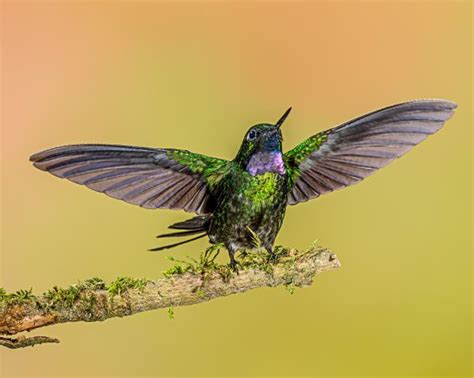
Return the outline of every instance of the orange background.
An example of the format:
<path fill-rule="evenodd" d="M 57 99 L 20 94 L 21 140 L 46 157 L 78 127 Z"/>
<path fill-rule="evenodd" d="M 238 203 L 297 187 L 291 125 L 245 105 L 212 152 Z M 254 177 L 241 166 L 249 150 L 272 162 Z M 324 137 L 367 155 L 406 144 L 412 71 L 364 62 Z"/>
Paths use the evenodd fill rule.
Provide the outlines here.
<path fill-rule="evenodd" d="M 195 256 L 208 245 L 204 240 L 160 255 L 145 252 L 156 243 L 154 236 L 188 215 L 181 212 L 144 210 L 109 198 L 33 169 L 27 159 L 34 152 L 58 145 L 89 142 L 184 148 L 219 157 L 232 159 L 248 126 L 260 122 L 274 122 L 290 104 L 294 109 L 283 130 L 287 149 L 314 133 L 380 107 L 415 98 L 438 97 L 458 102 L 459 108 L 446 127 L 403 158 L 356 186 L 289 209 L 277 243 L 304 248 L 315 239 L 335 252 L 344 264 L 338 271 L 323 274 L 313 286 L 290 295 L 283 289 L 261 289 L 195 306 L 175 309 L 176 319 L 170 321 L 165 310 L 91 324 L 82 323 L 61 325 L 34 332 L 60 338 L 62 343 L 15 351 L 1 350 L 1 371 L 4 376 L 154 375 L 159 376 L 229 375 L 398 376 L 470 376 L 472 352 L 472 217 L 472 57 L 472 7 L 470 1 L 392 2 L 242 2 L 86 2 L 2 1 L 2 97 L 1 192 L 2 238 L 1 285 L 9 291 L 32 287 L 35 293 L 95 276 L 110 280 L 122 275 L 153 278 L 170 265 L 164 255 Z"/>

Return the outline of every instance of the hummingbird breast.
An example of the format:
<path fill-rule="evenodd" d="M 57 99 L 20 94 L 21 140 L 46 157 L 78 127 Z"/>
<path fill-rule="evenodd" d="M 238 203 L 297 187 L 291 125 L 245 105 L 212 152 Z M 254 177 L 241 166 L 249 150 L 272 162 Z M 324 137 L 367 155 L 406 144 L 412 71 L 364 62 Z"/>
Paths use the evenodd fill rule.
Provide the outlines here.
<path fill-rule="evenodd" d="M 236 167 L 222 180 L 216 207 L 210 224 L 209 235 L 211 243 L 222 243 L 235 249 L 255 247 L 255 235 L 264 246 L 272 246 L 278 232 L 282 224 L 287 204 L 287 175 L 274 172 L 266 172 L 253 175 L 249 172 Z"/>

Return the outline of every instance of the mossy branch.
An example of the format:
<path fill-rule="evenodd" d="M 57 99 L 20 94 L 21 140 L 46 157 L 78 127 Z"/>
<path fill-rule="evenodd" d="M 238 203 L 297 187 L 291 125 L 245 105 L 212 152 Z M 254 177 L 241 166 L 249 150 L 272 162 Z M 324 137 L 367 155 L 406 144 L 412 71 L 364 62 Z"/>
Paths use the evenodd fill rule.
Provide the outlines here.
<path fill-rule="evenodd" d="M 84 281 L 66 288 L 55 287 L 39 296 L 33 295 L 32 290 L 22 290 L 9 294 L 0 288 L 0 335 L 12 335 L 42 327 L 61 323 L 81 321 L 91 322 L 132 315 L 141 312 L 164 308 L 171 308 L 170 315 L 173 307 L 190 305 L 208 301 L 215 298 L 243 292 L 256 288 L 285 285 L 291 293 L 294 288 L 308 286 L 319 273 L 337 268 L 341 265 L 335 255 L 326 249 L 315 247 L 302 251 L 277 247 L 275 251 L 278 257 L 277 262 L 271 264 L 263 251 L 243 253 L 240 258 L 238 272 L 233 272 L 228 266 L 216 263 L 215 259 L 219 251 L 218 248 L 210 248 L 198 260 L 182 261 L 164 273 L 164 278 L 151 280 L 122 277 L 107 285 L 103 280 L 95 278 Z M 22 336 L 15 338 L 0 337 L 0 345 L 12 348 L 19 348 L 43 343 L 58 342 L 58 340 L 42 336 L 28 338 Z"/>

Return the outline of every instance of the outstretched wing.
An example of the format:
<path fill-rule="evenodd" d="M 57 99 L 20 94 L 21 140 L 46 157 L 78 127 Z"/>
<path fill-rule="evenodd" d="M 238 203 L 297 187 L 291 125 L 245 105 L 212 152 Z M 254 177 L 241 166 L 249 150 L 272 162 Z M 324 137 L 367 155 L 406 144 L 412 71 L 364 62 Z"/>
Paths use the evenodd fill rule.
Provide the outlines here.
<path fill-rule="evenodd" d="M 29 157 L 35 167 L 47 171 L 60 178 L 64 178 L 115 198 L 146 208 L 156 208 L 179 209 L 200 214 L 204 214 L 212 211 L 213 203 L 213 189 L 215 185 L 225 173 L 229 163 L 225 160 L 217 159 L 183 150 L 139 147 L 115 145 L 86 144 L 58 147 L 41 152 Z"/>
<path fill-rule="evenodd" d="M 292 205 L 309 200 L 323 194 L 357 183 L 410 150 L 410 149 L 441 128 L 446 120 L 450 118 L 456 108 L 456 104 L 443 100 L 418 100 L 392 106 L 379 110 L 355 119 L 329 130 L 321 132 L 309 138 L 284 155 L 285 162 L 290 175 L 292 187 L 289 194 L 288 203 Z"/>

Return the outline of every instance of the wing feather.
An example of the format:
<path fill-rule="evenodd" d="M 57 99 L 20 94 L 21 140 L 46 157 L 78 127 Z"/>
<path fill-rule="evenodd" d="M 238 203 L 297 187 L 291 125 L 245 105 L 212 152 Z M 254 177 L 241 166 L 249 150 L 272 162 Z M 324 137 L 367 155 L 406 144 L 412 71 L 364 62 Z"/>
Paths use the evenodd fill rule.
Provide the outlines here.
<path fill-rule="evenodd" d="M 186 211 L 201 214 L 211 211 L 213 192 L 213 186 L 226 171 L 229 161 L 217 159 L 183 150 L 167 149 L 113 145 L 95 144 L 97 145 L 72 145 L 54 148 L 33 155 L 30 159 L 36 167 L 59 177 L 64 178 L 115 198 L 146 208 L 159 208 L 182 209 Z M 208 178 L 212 176 L 212 182 Z"/>
<path fill-rule="evenodd" d="M 439 130 L 452 115 L 456 107 L 454 103 L 444 100 L 418 100 L 388 107 L 360 117 L 329 130 L 316 134 L 285 154 L 285 162 L 290 172 L 293 185 L 288 197 L 288 204 L 295 204 L 344 187 L 352 185 L 362 180 L 410 150 L 429 136 Z"/>

